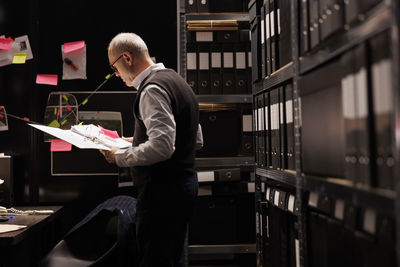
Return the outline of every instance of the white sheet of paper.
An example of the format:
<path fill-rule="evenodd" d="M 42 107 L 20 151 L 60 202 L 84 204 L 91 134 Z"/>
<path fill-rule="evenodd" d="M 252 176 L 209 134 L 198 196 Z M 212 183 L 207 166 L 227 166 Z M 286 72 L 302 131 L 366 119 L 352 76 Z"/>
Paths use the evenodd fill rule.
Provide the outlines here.
<path fill-rule="evenodd" d="M 125 149 L 133 145 L 132 144 L 120 138 L 116 139 L 112 139 L 102 135 L 96 136 L 101 139 L 105 144 L 93 141 L 90 137 L 94 137 L 96 133 L 96 126 L 92 125 L 83 125 L 81 126 L 75 125 L 75 130 L 65 130 L 57 128 L 40 125 L 34 124 L 28 124 L 33 127 L 65 141 L 79 148 L 84 149 L 96 149 L 109 150 L 113 147 L 119 147 L 120 149 L 119 153 L 122 153 L 121 149 Z M 83 133 L 87 136 L 80 135 L 77 131 Z"/>
<path fill-rule="evenodd" d="M 0 233 L 4 233 L 18 230 L 28 227 L 24 225 L 5 224 L 0 224 Z"/>

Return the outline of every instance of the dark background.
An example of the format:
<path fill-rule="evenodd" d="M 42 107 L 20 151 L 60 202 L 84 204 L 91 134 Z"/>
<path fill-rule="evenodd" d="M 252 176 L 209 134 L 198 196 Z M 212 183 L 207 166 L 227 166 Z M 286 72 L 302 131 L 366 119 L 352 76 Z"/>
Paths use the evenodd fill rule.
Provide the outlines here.
<path fill-rule="evenodd" d="M 90 91 L 96 88 L 110 71 L 107 56 L 107 47 L 110 40 L 120 32 L 134 32 L 141 36 L 147 44 L 151 56 L 156 57 L 157 62 L 163 62 L 166 67 L 176 69 L 176 1 L 129 1 L 117 0 L 106 2 L 59 0 L 61 1 L 40 0 L 16 1 L 0 0 L 0 33 L 13 38 L 28 34 L 34 58 L 23 65 L 11 65 L 0 67 L 0 105 L 4 105 L 8 113 L 22 117 L 27 117 L 34 121 L 42 122 L 48 94 L 53 91 Z M 0 132 L 0 151 L 14 156 L 15 201 L 13 205 L 60 204 L 77 211 L 73 213 L 75 218 L 71 218 L 71 224 L 106 198 L 121 192 L 117 187 L 117 180 L 116 176 L 72 177 L 51 177 L 50 172 L 50 144 L 43 142 L 43 134 L 27 126 L 25 122 L 9 118 L 9 131 Z M 61 45 L 66 42 L 80 41 L 84 39 L 87 49 L 87 80 L 76 80 L 62 81 L 62 68 Z M 58 86 L 41 85 L 35 84 L 36 74 L 59 74 Z M 126 91 L 131 89 L 127 87 L 117 78 L 113 78 L 100 90 L 109 91 Z M 132 103 L 110 100 L 115 111 L 130 112 Z M 96 102 L 96 96 L 89 101 Z M 124 125 L 125 130 L 131 125 Z M 42 197 L 49 194 L 53 197 Z"/>

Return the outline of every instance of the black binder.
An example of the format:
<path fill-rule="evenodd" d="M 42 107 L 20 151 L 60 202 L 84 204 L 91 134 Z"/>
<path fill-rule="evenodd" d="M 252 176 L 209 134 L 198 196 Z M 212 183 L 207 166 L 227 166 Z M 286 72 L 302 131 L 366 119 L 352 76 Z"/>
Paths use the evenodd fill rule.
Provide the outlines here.
<path fill-rule="evenodd" d="M 321 41 L 328 37 L 330 34 L 332 30 L 331 24 L 332 20 L 333 12 L 333 4 L 331 7 L 330 4 L 335 0 L 319 0 L 319 4 L 318 11 L 319 15 L 318 16 L 318 23 L 319 23 L 321 38 L 320 36 Z M 330 13 L 328 16 L 328 8 Z"/>
<path fill-rule="evenodd" d="M 292 53 L 291 30 L 291 0 L 279 0 L 280 14 L 279 16 L 280 20 L 280 27 L 279 50 L 279 58 L 280 68 L 286 65 L 292 61 Z"/>
<path fill-rule="evenodd" d="M 320 37 L 319 16 L 319 1 L 317 0 L 309 0 L 309 22 L 310 42 L 310 49 L 311 49 L 318 45 L 320 41 Z"/>
<path fill-rule="evenodd" d="M 271 130 L 271 163 L 273 169 L 277 169 L 280 168 L 280 138 L 279 115 L 279 92 L 276 88 L 270 92 L 270 108 Z"/>
<path fill-rule="evenodd" d="M 268 92 L 264 93 L 265 107 L 264 106 L 265 130 L 264 134 L 265 138 L 265 165 L 266 167 L 270 167 L 272 163 L 271 162 L 271 130 L 270 107 L 270 94 L 271 93 Z"/>
<path fill-rule="evenodd" d="M 186 13 L 193 13 L 198 12 L 197 5 L 197 0 L 186 0 L 185 3 L 185 9 Z"/>
<path fill-rule="evenodd" d="M 255 17 L 253 21 L 250 21 L 251 33 L 251 52 L 252 58 L 251 56 L 252 70 L 252 80 L 251 78 L 252 84 L 260 79 L 261 79 L 261 47 L 259 46 L 261 35 L 260 23 L 260 19 L 257 15 L 257 17 Z"/>
<path fill-rule="evenodd" d="M 270 21 L 270 33 L 271 63 L 271 73 L 275 72 L 277 69 L 277 63 L 279 62 L 277 58 L 277 55 L 279 55 L 278 50 L 278 44 L 277 46 L 278 37 L 277 39 L 278 34 L 277 19 L 277 15 L 275 7 L 275 0 L 271 0 L 269 1 Z"/>
<path fill-rule="evenodd" d="M 264 106 L 265 108 L 264 95 L 262 94 L 257 97 L 257 107 L 258 107 L 257 111 L 257 115 L 258 123 L 257 121 L 258 129 L 258 145 L 259 149 L 258 154 L 258 165 L 261 166 L 265 166 L 265 118 L 264 120 L 265 115 Z"/>
<path fill-rule="evenodd" d="M 287 142 L 287 169 L 291 170 L 295 170 L 295 152 L 294 121 L 294 117 L 293 94 L 293 88 L 291 84 L 287 84 L 285 87 L 285 98 L 286 116 L 286 120 Z"/>
<path fill-rule="evenodd" d="M 246 55 L 247 55 L 246 59 L 247 67 L 248 79 L 247 94 L 252 94 L 252 56 L 251 47 L 251 43 L 247 43 L 246 48 Z"/>
<path fill-rule="evenodd" d="M 367 59 L 366 48 L 363 43 L 354 49 L 354 55 L 355 61 L 354 69 L 356 92 L 356 109 L 357 131 L 358 153 L 357 172 L 358 182 L 370 185 L 371 183 L 371 157 L 370 150 L 371 152 L 370 141 L 370 129 L 369 125 L 370 121 L 369 106 L 369 96 L 367 71 Z"/>
<path fill-rule="evenodd" d="M 235 93 L 238 94 L 246 94 L 247 92 L 248 81 L 247 80 L 248 77 L 246 61 L 246 44 L 244 43 L 238 43 L 234 45 L 235 55 Z"/>
<path fill-rule="evenodd" d="M 211 44 L 211 63 L 210 80 L 211 94 L 222 94 L 222 60 L 221 45 L 217 44 Z"/>
<path fill-rule="evenodd" d="M 222 47 L 222 61 L 223 65 L 222 72 L 222 93 L 225 94 L 234 94 L 235 92 L 235 79 L 234 66 L 235 66 L 233 46 L 232 44 L 224 44 Z"/>
<path fill-rule="evenodd" d="M 241 149 L 240 154 L 249 156 L 253 155 L 253 128 L 252 130 L 253 117 L 251 113 L 251 110 L 242 110 L 242 132 Z"/>
<path fill-rule="evenodd" d="M 201 94 L 210 94 L 210 45 L 208 44 L 198 44 L 198 58 L 199 62 L 198 69 L 198 93 Z"/>
<path fill-rule="evenodd" d="M 344 8 L 343 1 L 337 0 L 328 0 L 330 4 L 332 12 L 331 16 L 328 16 L 328 18 L 330 26 L 330 34 L 333 34 L 337 32 L 343 28 L 345 19 L 344 16 Z"/>
<path fill-rule="evenodd" d="M 210 0 L 197 0 L 197 6 L 198 12 L 209 12 L 210 10 Z"/>
<path fill-rule="evenodd" d="M 216 41 L 222 43 L 234 43 L 239 41 L 239 32 L 237 31 L 216 31 Z"/>
<path fill-rule="evenodd" d="M 344 7 L 345 15 L 344 14 L 345 18 L 344 19 L 346 24 L 350 25 L 351 24 L 357 19 L 358 13 L 358 1 L 360 0 L 350 0 L 343 2 L 345 3 Z"/>
<path fill-rule="evenodd" d="M 354 68 L 354 54 L 353 49 L 341 56 L 341 63 L 343 71 L 342 83 L 342 106 L 344 123 L 345 137 L 345 178 L 352 181 L 356 182 L 357 178 L 357 171 L 358 151 L 357 138 L 356 101 L 356 94 Z"/>
<path fill-rule="evenodd" d="M 194 43 L 187 43 L 187 76 L 186 78 L 188 83 L 196 94 L 198 93 L 198 66 L 197 61 L 196 44 Z"/>
<path fill-rule="evenodd" d="M 301 0 L 300 3 L 300 7 L 301 11 L 300 16 L 300 54 L 303 55 L 309 50 L 310 35 L 309 30 L 309 0 Z"/>
<path fill-rule="evenodd" d="M 341 89 L 342 69 L 340 61 L 334 61 L 302 77 L 299 83 L 299 87 L 301 99 L 302 127 L 302 132 L 301 136 L 302 142 L 303 171 L 310 174 L 334 177 L 344 177 L 344 166 L 345 142 L 342 111 L 342 102 Z"/>
<path fill-rule="evenodd" d="M 375 151 L 376 174 L 377 180 L 374 184 L 380 187 L 394 190 L 395 186 L 393 149 L 394 145 L 392 142 L 393 138 L 394 128 L 392 121 L 394 111 L 393 107 L 393 103 L 392 72 L 392 62 L 390 56 L 390 49 L 388 49 L 390 41 L 390 36 L 387 31 L 376 36 L 369 40 L 369 54 L 371 65 L 371 78 L 373 102 L 374 126 L 375 142 L 376 146 Z"/>
<path fill-rule="evenodd" d="M 285 93 L 285 89 L 282 85 L 282 87 L 279 87 L 279 120 L 280 142 L 280 169 L 287 169 L 287 135 L 286 120 Z"/>
<path fill-rule="evenodd" d="M 269 0 L 264 0 L 264 11 L 265 17 L 264 15 L 265 29 L 265 43 L 264 41 L 265 57 L 262 59 L 265 63 L 265 76 L 269 76 L 271 73 L 271 25 L 269 11 Z"/>
<path fill-rule="evenodd" d="M 266 53 L 265 46 L 266 34 L 265 25 L 266 27 L 265 16 L 265 8 L 263 5 L 261 8 L 260 17 L 261 21 L 260 22 L 260 33 L 261 37 L 259 41 L 260 41 L 261 59 L 261 76 L 263 79 L 266 75 L 267 77 L 266 72 L 265 57 Z"/>

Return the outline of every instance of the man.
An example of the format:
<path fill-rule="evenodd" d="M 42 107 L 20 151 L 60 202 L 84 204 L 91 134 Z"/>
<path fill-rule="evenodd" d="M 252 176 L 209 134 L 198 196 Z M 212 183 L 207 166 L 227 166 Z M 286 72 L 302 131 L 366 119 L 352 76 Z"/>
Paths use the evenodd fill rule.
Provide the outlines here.
<path fill-rule="evenodd" d="M 183 266 L 183 248 L 187 224 L 192 211 L 198 188 L 197 177 L 194 170 L 194 160 L 196 144 L 196 138 L 201 132 L 198 122 L 198 104 L 195 96 L 191 88 L 175 71 L 165 68 L 163 64 L 154 64 L 149 55 L 147 47 L 143 40 L 134 33 L 119 33 L 110 43 L 108 49 L 108 58 L 117 76 L 121 78 L 127 86 L 134 87 L 138 90 L 134 106 L 135 129 L 133 138 L 125 139 L 133 142 L 133 146 L 122 153 L 115 153 L 117 149 L 102 152 L 108 162 L 115 163 L 121 167 L 131 167 L 134 184 L 140 187 L 137 199 L 136 232 L 140 267 L 155 266 L 159 267 L 168 266 Z"/>

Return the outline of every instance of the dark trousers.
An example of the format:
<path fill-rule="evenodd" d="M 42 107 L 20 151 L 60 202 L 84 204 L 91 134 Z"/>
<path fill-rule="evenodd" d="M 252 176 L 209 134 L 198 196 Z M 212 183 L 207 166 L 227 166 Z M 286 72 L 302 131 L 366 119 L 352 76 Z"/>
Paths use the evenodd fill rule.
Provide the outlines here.
<path fill-rule="evenodd" d="M 197 176 L 193 175 L 185 179 L 179 179 L 180 182 L 173 182 L 161 181 L 155 182 L 152 180 L 145 184 L 139 191 L 137 199 L 136 228 L 136 236 L 140 267 L 184 267 L 183 250 L 186 233 L 187 225 L 193 210 L 194 202 L 198 189 Z M 174 179 L 167 179 L 170 181 Z"/>

